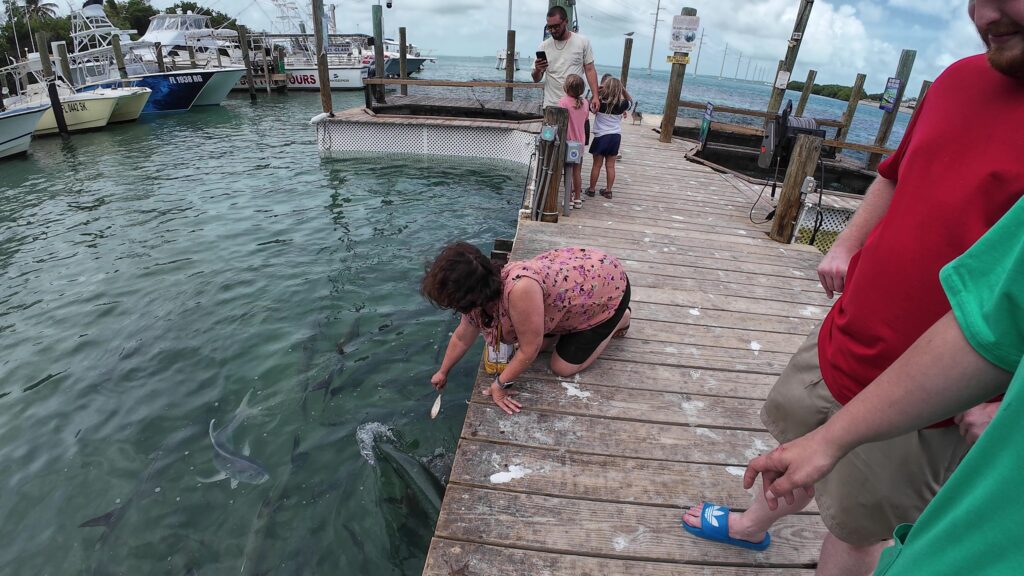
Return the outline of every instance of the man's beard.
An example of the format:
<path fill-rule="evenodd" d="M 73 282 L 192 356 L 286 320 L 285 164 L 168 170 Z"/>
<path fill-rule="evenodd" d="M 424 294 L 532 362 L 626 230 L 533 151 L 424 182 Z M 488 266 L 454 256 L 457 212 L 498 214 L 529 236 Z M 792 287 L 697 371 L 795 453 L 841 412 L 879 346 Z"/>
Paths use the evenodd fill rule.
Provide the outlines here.
<path fill-rule="evenodd" d="M 982 36 L 988 48 L 987 55 L 988 61 L 993 68 L 1003 74 L 1017 79 L 1024 80 L 1024 31 L 1018 32 L 1018 38 L 1014 41 L 1007 43 L 1000 43 L 994 44 L 989 41 L 988 34 L 994 29 L 1001 32 L 1009 32 L 1015 25 L 1004 25 L 1000 23 L 991 27 Z"/>

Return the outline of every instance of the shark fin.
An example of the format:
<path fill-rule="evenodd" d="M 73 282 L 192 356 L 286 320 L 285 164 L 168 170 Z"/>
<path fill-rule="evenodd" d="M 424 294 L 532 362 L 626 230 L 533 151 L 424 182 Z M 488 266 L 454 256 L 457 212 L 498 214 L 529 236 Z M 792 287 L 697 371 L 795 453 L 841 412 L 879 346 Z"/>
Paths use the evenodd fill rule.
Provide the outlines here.
<path fill-rule="evenodd" d="M 230 486 L 232 490 L 236 489 L 239 484 L 238 480 L 232 478 L 231 480 L 230 478 Z"/>
<path fill-rule="evenodd" d="M 242 453 L 243 455 L 247 456 L 251 455 L 251 447 L 249 441 L 250 440 L 246 440 L 244 446 L 243 444 Z"/>
<path fill-rule="evenodd" d="M 105 527 L 109 525 L 118 511 L 121 510 L 119 506 L 101 515 L 87 520 L 78 525 L 80 528 L 91 527 Z"/>

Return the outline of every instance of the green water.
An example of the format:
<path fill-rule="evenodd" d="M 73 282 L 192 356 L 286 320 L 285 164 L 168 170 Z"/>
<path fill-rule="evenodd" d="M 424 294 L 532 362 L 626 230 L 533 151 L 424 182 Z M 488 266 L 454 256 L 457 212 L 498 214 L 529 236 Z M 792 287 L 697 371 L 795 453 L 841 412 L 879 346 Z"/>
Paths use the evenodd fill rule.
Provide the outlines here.
<path fill-rule="evenodd" d="M 427 416 L 434 397 L 428 381 L 454 320 L 426 304 L 416 291 L 424 263 L 445 242 L 463 238 L 486 247 L 495 237 L 511 237 L 525 168 L 419 158 L 319 160 L 308 119 L 319 111 L 316 93 L 266 97 L 253 107 L 245 96 L 232 96 L 223 106 L 73 137 L 69 144 L 53 138 L 35 141 L 28 158 L 0 162 L 0 490 L 0 574 L 419 574 L 434 520 L 415 495 L 361 455 L 355 432 L 361 424 L 379 422 L 399 430 L 414 456 L 451 460 L 477 363 L 473 355 L 453 373 L 438 421 Z M 248 391 L 261 412 L 234 432 L 235 446 L 251 443 L 251 456 L 270 472 L 264 484 L 199 483 L 215 473 L 208 427 L 213 418 L 223 427 Z M 108 529 L 78 525 L 121 505 Z M 342 364 L 330 388 L 307 393 L 308 387 Z M 361 94 L 335 95 L 336 107 L 360 104 Z M 336 344 L 348 335 L 355 336 L 339 356 Z"/>

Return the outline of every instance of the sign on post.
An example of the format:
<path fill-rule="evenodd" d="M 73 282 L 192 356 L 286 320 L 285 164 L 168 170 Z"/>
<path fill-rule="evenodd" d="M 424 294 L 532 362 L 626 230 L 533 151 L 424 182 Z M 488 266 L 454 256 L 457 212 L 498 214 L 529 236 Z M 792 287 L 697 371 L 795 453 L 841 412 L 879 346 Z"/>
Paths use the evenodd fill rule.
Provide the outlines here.
<path fill-rule="evenodd" d="M 684 54 L 679 56 L 674 55 L 670 55 L 666 57 L 666 62 L 670 64 L 678 64 L 687 65 L 691 62 L 688 54 Z"/>
<path fill-rule="evenodd" d="M 880 108 L 881 109 L 887 112 L 892 112 L 894 109 L 897 96 L 900 86 L 900 79 L 896 77 L 890 77 L 887 82 L 886 87 L 883 93 Z"/>
<path fill-rule="evenodd" d="M 791 72 L 784 70 L 780 70 L 776 78 L 775 85 L 774 83 L 775 88 L 782 90 L 786 90 L 788 86 L 791 76 Z"/>
<path fill-rule="evenodd" d="M 673 24 L 669 49 L 674 52 L 684 52 L 688 53 L 693 51 L 699 27 L 700 18 L 696 16 L 689 16 L 677 15 L 673 17 Z"/>
<path fill-rule="evenodd" d="M 708 102 L 703 115 L 702 123 L 699 135 L 699 146 L 698 150 L 702 151 L 706 144 L 710 131 L 713 116 L 714 106 L 711 102 Z"/>

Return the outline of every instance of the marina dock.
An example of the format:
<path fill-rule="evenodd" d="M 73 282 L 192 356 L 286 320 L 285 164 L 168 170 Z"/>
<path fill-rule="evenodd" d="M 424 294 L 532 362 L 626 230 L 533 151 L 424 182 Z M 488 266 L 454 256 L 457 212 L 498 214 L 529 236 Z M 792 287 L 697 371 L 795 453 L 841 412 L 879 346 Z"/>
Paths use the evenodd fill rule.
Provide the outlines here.
<path fill-rule="evenodd" d="M 595 365 L 573 378 L 559 378 L 547 371 L 545 355 L 517 382 L 524 411 L 509 417 L 478 392 L 491 379 L 480 371 L 459 441 L 457 455 L 423 573 L 429 576 L 483 574 L 775 575 L 812 573 L 826 531 L 812 504 L 804 513 L 781 520 L 772 531 L 773 544 L 762 554 L 714 543 L 688 535 L 680 526 L 684 510 L 705 500 L 743 510 L 751 495 L 741 487 L 746 462 L 776 446 L 757 416 L 768 391 L 804 338 L 825 315 L 831 304 L 819 286 L 815 268 L 822 255 L 813 246 L 776 244 L 766 236 L 767 225 L 753 225 L 747 214 L 761 187 L 683 159 L 692 144 L 678 140 L 662 145 L 648 120 L 642 127 L 623 122 L 622 153 L 613 201 L 597 195 L 555 225 L 521 220 L 510 259 L 525 259 L 551 248 L 573 245 L 601 248 L 622 259 L 632 284 L 632 322 L 627 337 L 613 341 Z"/>

